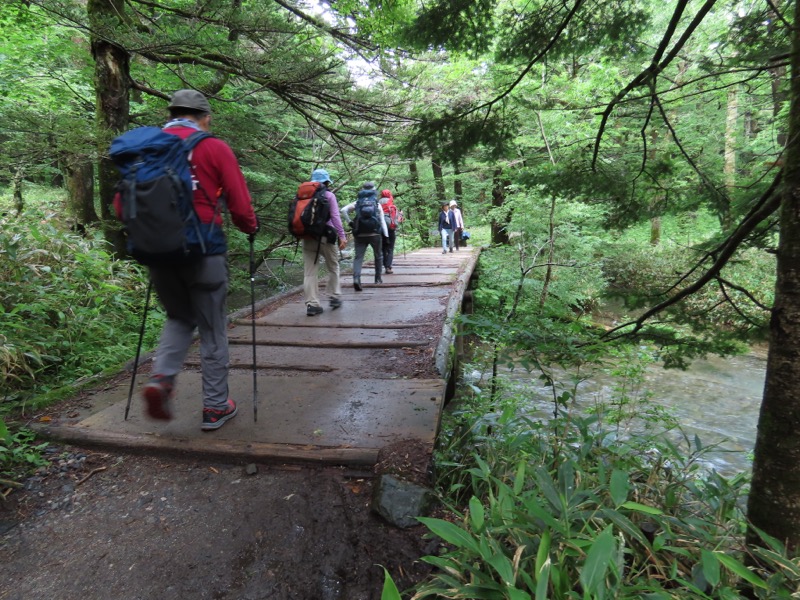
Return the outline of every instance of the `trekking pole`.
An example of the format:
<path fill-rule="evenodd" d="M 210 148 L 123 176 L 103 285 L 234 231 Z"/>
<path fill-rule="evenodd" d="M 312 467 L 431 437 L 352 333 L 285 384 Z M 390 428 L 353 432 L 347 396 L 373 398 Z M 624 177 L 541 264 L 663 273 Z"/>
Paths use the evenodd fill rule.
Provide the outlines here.
<path fill-rule="evenodd" d="M 148 284 L 145 303 L 136 352 L 134 361 L 133 370 L 124 416 L 124 420 L 127 420 L 132 400 L 140 355 L 141 348 L 143 343 L 143 339 L 151 295 L 152 285 L 152 280 L 148 279 Z"/>
<path fill-rule="evenodd" d="M 253 412 L 254 422 L 257 422 L 257 374 L 256 351 L 255 292 L 255 274 L 254 241 L 255 237 L 251 234 L 249 238 L 250 244 L 250 272 L 251 294 L 251 310 L 253 361 Z"/>

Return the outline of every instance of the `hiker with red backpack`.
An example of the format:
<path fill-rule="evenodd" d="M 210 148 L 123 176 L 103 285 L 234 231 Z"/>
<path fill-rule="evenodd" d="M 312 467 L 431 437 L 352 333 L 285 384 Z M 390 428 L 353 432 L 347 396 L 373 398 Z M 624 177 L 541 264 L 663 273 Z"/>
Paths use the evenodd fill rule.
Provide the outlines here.
<path fill-rule="evenodd" d="M 183 366 L 195 329 L 199 329 L 202 378 L 202 431 L 216 430 L 237 414 L 237 407 L 228 390 L 229 358 L 227 331 L 227 302 L 228 286 L 227 243 L 223 228 L 222 210 L 227 208 L 236 227 L 252 239 L 260 227 L 242 171 L 232 149 L 223 141 L 208 134 L 211 122 L 211 107 L 205 96 L 196 90 L 182 89 L 174 94 L 168 107 L 170 119 L 163 128 L 143 127 L 128 132 L 113 140 L 110 153 L 123 176 L 114 205 L 128 232 L 128 247 L 133 257 L 149 267 L 151 281 L 167 315 L 156 352 L 151 376 L 142 391 L 146 414 L 153 419 L 167 421 L 173 418 L 171 402 L 175 394 L 175 379 Z M 169 241 L 169 227 L 157 234 L 148 233 L 148 226 L 166 212 L 166 206 L 180 202 L 184 197 L 189 205 L 189 217 L 179 229 L 177 242 Z M 176 163 L 176 168 L 186 170 L 187 181 L 183 183 L 171 168 L 152 180 L 144 177 L 147 171 L 157 173 L 166 159 L 150 160 L 153 149 L 166 147 L 173 139 L 183 140 L 169 156 L 179 156 L 182 163 Z M 174 192 L 175 202 L 163 201 Z"/>
<path fill-rule="evenodd" d="M 363 183 L 357 195 L 357 200 L 340 209 L 343 219 L 348 220 L 354 236 L 355 255 L 353 265 L 353 283 L 355 291 L 362 291 L 361 278 L 361 271 L 366 248 L 370 245 L 373 250 L 375 266 L 375 284 L 382 284 L 382 239 L 389 236 L 383 211 L 378 200 L 374 182 L 369 181 Z M 354 213 L 353 220 L 349 218 L 350 211 Z"/>
<path fill-rule="evenodd" d="M 334 310 L 342 306 L 340 279 L 339 252 L 345 248 L 347 240 L 340 216 L 336 196 L 329 188 L 333 184 L 326 169 L 317 169 L 312 172 L 310 182 L 317 185 L 314 193 L 322 195 L 318 216 L 307 210 L 298 215 L 301 207 L 295 206 L 290 212 L 290 219 L 294 219 L 294 224 L 290 223 L 290 228 L 295 235 L 299 235 L 302 242 L 304 265 L 304 275 L 303 284 L 307 316 L 315 316 L 325 311 L 320 303 L 318 279 L 319 271 L 319 256 L 324 260 L 328 274 L 326 289 L 329 299 L 329 307 Z M 320 231 L 313 231 L 317 220 L 322 220 Z M 298 200 L 303 196 L 303 183 L 298 190 Z M 306 208 L 313 209 L 313 203 Z M 297 222 L 306 221 L 301 225 Z"/>
<path fill-rule="evenodd" d="M 384 237 L 382 241 L 382 253 L 384 270 L 386 274 L 392 274 L 393 257 L 396 238 L 396 230 L 399 223 L 403 221 L 403 216 L 401 212 L 394 203 L 394 199 L 390 190 L 385 189 L 381 191 L 380 204 L 386 222 L 388 233 L 388 237 Z"/>

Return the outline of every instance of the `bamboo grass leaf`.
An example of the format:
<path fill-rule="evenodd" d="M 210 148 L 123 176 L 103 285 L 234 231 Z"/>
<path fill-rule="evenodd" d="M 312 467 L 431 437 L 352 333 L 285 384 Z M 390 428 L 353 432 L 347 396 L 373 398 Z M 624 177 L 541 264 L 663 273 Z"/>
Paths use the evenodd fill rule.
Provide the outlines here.
<path fill-rule="evenodd" d="M 751 571 L 744 565 L 736 559 L 720 551 L 716 551 L 714 552 L 720 563 L 730 571 L 755 586 L 764 589 L 768 587 L 765 582 Z"/>
<path fill-rule="evenodd" d="M 703 577 L 712 587 L 716 587 L 720 581 L 720 563 L 715 554 L 712 552 L 705 549 L 701 549 L 701 561 Z"/>
<path fill-rule="evenodd" d="M 636 540 L 646 548 L 655 551 L 655 547 L 651 548 L 650 543 L 642 532 L 640 528 L 624 515 L 614 510 L 605 510 L 598 512 L 602 517 L 610 521 L 619 528 L 622 533 Z"/>
<path fill-rule="evenodd" d="M 562 509 L 563 505 L 562 499 L 551 476 L 544 467 L 539 467 L 535 470 L 534 475 L 539 490 L 553 507 L 560 511 Z"/>
<path fill-rule="evenodd" d="M 444 520 L 426 517 L 419 517 L 418 520 L 427 526 L 433 533 L 447 542 L 459 548 L 464 548 L 470 550 L 476 554 L 480 554 L 479 546 L 475 539 L 466 531 L 454 524 Z"/>
<path fill-rule="evenodd" d="M 527 465 L 526 461 L 520 461 L 517 467 L 516 473 L 513 486 L 514 495 L 519 496 L 523 489 L 525 481 L 525 477 L 527 469 Z"/>
<path fill-rule="evenodd" d="M 536 573 L 539 573 L 545 563 L 549 563 L 549 555 L 551 544 L 552 535 L 549 529 L 545 529 L 542 533 L 540 543 L 537 552 L 535 567 Z"/>
<path fill-rule="evenodd" d="M 661 515 L 664 513 L 660 509 L 653 507 L 630 501 L 627 501 L 620 505 L 620 508 L 625 508 L 639 512 L 652 515 Z"/>
<path fill-rule="evenodd" d="M 485 522 L 485 513 L 484 508 L 481 502 L 477 497 L 474 496 L 470 498 L 469 505 L 469 513 L 472 526 L 476 532 L 480 532 L 483 530 Z"/>
<path fill-rule="evenodd" d="M 383 566 L 384 574 L 384 583 L 381 596 L 381 600 L 402 600 L 400 593 L 388 571 Z"/>
<path fill-rule="evenodd" d="M 605 579 L 609 564 L 615 550 L 615 540 L 610 526 L 598 535 L 588 552 L 586 560 L 580 572 L 580 580 L 585 593 L 591 598 L 602 598 L 605 585 Z"/>
<path fill-rule="evenodd" d="M 484 558 L 489 565 L 494 569 L 504 583 L 512 587 L 515 583 L 515 580 L 513 568 L 511 561 L 503 554 L 499 550 L 494 554 Z"/>
<path fill-rule="evenodd" d="M 616 469 L 611 474 L 610 486 L 609 489 L 612 500 L 616 508 L 626 502 L 630 487 L 629 484 L 628 474 L 622 470 Z"/>
<path fill-rule="evenodd" d="M 540 568 L 537 568 L 537 579 L 535 596 L 536 600 L 548 600 L 548 592 L 551 566 L 551 562 L 549 556 L 543 563 Z"/>

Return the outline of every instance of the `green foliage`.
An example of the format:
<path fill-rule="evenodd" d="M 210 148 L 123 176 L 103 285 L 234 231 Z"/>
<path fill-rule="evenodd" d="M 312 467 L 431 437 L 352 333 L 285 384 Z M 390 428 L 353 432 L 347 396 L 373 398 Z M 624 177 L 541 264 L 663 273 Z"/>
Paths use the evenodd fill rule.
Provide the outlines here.
<path fill-rule="evenodd" d="M 2 411 L 19 408 L 33 396 L 63 381 L 72 381 L 97 374 L 130 358 L 137 343 L 145 287 L 139 269 L 131 263 L 113 261 L 99 232 L 90 230 L 85 238 L 64 229 L 56 214 L 46 207 L 40 211 L 32 210 L 18 217 L 0 218 L 0 276 L 3 292 L 0 296 L 0 395 L 3 400 Z M 155 313 L 150 320 L 150 327 L 145 346 L 149 347 L 163 318 Z"/>
<path fill-rule="evenodd" d="M 6 435 L 0 435 L 0 477 L 14 481 L 20 479 L 40 466 L 44 465 L 47 461 L 42 458 L 41 453 L 47 447 L 47 443 L 35 443 L 35 433 L 24 428 L 9 434 L 6 430 Z"/>
<path fill-rule="evenodd" d="M 439 0 L 424 6 L 425 7 L 403 33 L 403 37 L 408 43 L 423 49 L 432 46 L 436 48 L 446 47 L 476 57 L 489 50 L 493 41 L 494 29 L 493 13 L 497 4 L 489 0 Z"/>
<path fill-rule="evenodd" d="M 629 231 L 604 248 L 603 271 L 610 283 L 609 295 L 623 297 L 627 309 L 634 311 L 668 298 L 678 290 L 693 283 L 702 271 L 681 278 L 681 274 L 689 272 L 705 255 L 704 248 L 718 230 L 718 225 L 704 212 L 663 220 L 662 242 L 654 247 L 642 239 L 646 234 L 641 227 Z M 702 289 L 666 312 L 674 326 L 699 338 L 707 337 L 708 342 L 719 341 L 721 353 L 723 346 L 732 344 L 735 352 L 736 341 L 761 341 L 765 338 L 769 323 L 769 309 L 772 305 L 775 280 L 775 258 L 772 254 L 756 248 L 747 248 L 738 253 L 723 269 L 718 279 L 710 282 Z M 688 253 L 687 247 L 696 249 Z"/>
<path fill-rule="evenodd" d="M 698 461 L 706 449 L 684 437 L 684 444 L 674 445 L 662 431 L 633 432 L 623 439 L 597 419 L 573 415 L 546 423 L 532 420 L 511 404 L 497 414 L 479 398 L 446 418 L 437 455 L 438 483 L 444 496 L 458 501 L 447 519 L 421 518 L 430 531 L 448 545 L 446 554 L 425 557 L 438 571 L 418 588 L 413 598 L 557 599 L 590 598 L 737 598 L 743 582 L 752 586 L 756 598 L 788 597 L 800 582 L 800 561 L 789 559 L 784 548 L 773 539 L 758 571 L 746 567 L 741 540 L 745 526 L 741 509 L 746 477 L 726 478 L 699 470 Z"/>

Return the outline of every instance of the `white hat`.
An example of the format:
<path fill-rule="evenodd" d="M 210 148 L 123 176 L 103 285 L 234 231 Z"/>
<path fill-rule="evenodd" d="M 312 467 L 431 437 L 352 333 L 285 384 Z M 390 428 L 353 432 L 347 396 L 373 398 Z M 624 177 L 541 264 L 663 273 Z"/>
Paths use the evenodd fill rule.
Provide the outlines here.
<path fill-rule="evenodd" d="M 449 206 L 457 206 L 457 204 L 456 200 L 451 200 L 449 204 Z"/>

